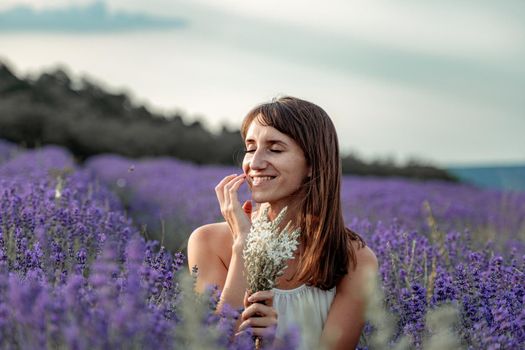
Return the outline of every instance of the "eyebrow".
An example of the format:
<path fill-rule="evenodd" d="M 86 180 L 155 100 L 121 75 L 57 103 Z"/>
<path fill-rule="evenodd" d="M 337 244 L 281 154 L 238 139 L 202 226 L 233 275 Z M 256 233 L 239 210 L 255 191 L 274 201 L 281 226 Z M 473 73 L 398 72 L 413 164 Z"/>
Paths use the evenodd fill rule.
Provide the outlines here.
<path fill-rule="evenodd" d="M 271 145 L 276 144 L 284 146 L 288 145 L 283 141 L 279 140 L 267 140 L 266 143 Z M 245 142 L 246 144 L 250 144 L 255 143 L 255 140 L 253 139 L 246 139 Z"/>

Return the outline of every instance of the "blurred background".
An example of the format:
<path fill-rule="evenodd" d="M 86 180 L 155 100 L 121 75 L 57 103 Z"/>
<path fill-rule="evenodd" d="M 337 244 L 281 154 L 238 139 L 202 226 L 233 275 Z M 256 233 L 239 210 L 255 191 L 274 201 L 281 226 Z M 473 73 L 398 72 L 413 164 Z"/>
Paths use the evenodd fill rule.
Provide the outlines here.
<path fill-rule="evenodd" d="M 113 153 L 131 157 L 170 156 L 195 162 L 237 165 L 243 154 L 238 129 L 245 113 L 257 104 L 282 94 L 303 98 L 322 106 L 334 120 L 339 136 L 345 173 L 467 180 L 486 187 L 525 191 L 525 3 L 519 0 L 494 1 L 364 1 L 345 0 L 305 1 L 203 0 L 105 0 L 1 0 L 0 11 L 0 138 L 30 147 L 51 143 L 68 147 L 80 161 L 99 153 Z"/>

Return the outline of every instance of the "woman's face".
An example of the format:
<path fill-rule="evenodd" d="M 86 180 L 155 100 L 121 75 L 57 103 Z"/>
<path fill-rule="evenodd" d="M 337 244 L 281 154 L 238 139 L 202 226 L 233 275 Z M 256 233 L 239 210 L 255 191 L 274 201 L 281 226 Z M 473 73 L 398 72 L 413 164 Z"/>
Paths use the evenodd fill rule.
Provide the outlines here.
<path fill-rule="evenodd" d="M 297 193 L 306 178 L 311 172 L 307 164 L 303 151 L 292 138 L 270 126 L 262 126 L 255 117 L 247 131 L 245 140 L 246 152 L 243 162 L 243 170 L 247 177 L 248 184 L 251 188 L 253 200 L 258 203 L 268 202 L 273 206 L 283 207 L 293 200 L 293 195 Z"/>

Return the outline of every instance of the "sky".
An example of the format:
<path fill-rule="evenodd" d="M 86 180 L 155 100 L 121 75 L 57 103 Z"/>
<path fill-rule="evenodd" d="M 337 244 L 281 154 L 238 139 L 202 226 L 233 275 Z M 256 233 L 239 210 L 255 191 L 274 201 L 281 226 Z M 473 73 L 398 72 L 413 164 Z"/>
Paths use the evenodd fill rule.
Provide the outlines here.
<path fill-rule="evenodd" d="M 172 91 L 175 97 L 154 87 L 145 74 L 141 80 L 126 80 L 124 71 L 120 74 L 98 70 L 86 71 L 83 67 L 70 67 L 73 72 L 91 74 L 102 82 L 130 90 L 138 99 L 159 110 L 179 109 L 208 121 L 212 127 L 224 122 L 234 127 L 251 107 L 281 93 L 302 97 L 318 104 L 328 112 L 338 129 L 342 149 L 370 158 L 393 157 L 398 160 L 413 158 L 427 160 L 440 165 L 525 164 L 525 13 L 525 3 L 518 0 L 499 2 L 483 0 L 474 1 L 354 0 L 299 1 L 209 0 L 109 0 L 105 2 L 112 11 L 125 11 L 158 16 L 171 16 L 186 19 L 191 26 L 191 44 L 197 54 L 207 55 L 211 46 L 223 59 L 212 73 L 205 69 L 191 74 L 169 69 L 167 61 L 165 71 L 190 80 L 198 87 L 184 91 Z M 12 61 L 20 73 L 50 66 L 50 59 L 39 61 L 27 51 L 18 51 L 15 40 L 0 33 L 0 56 Z M 39 10 L 92 3 L 87 0 L 2 0 L 0 10 L 25 3 Z M 2 39 L 8 44 L 9 52 L 2 49 Z"/>
<path fill-rule="evenodd" d="M 102 1 L 91 4 L 61 7 L 33 8 L 29 5 L 16 5 L 0 13 L 0 30 L 12 33 L 26 32 L 37 33 L 43 31 L 52 32 L 70 32 L 75 33 L 97 32 L 101 34 L 105 32 L 139 30 L 150 29 L 154 28 L 158 29 L 181 28 L 187 25 L 184 20 L 175 18 L 162 18 L 138 12 L 110 11 Z"/>

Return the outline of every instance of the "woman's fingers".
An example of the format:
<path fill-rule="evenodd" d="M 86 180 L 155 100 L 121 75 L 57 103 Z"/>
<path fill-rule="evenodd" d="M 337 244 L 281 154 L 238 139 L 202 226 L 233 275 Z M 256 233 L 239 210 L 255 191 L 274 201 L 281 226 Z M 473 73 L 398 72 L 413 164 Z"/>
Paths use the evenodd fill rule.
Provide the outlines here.
<path fill-rule="evenodd" d="M 247 300 L 250 303 L 263 303 L 268 306 L 272 307 L 273 305 L 273 299 L 274 295 L 273 291 L 260 291 L 250 295 Z"/>
<path fill-rule="evenodd" d="M 253 317 L 246 320 L 241 323 L 238 329 L 240 331 L 242 331 L 250 327 L 254 330 L 258 328 L 265 328 L 270 327 L 276 325 L 276 320 L 275 318 L 265 317 Z"/>
<path fill-rule="evenodd" d="M 226 219 L 229 214 L 228 212 L 235 211 L 237 204 L 240 208 L 240 204 L 238 203 L 237 194 L 238 189 L 244 180 L 245 174 L 239 175 L 235 174 L 224 177 L 215 188 L 216 194 L 221 208 L 221 212 Z"/>
<path fill-rule="evenodd" d="M 247 234 L 251 226 L 251 217 L 245 213 L 239 201 L 238 196 L 239 187 L 245 182 L 245 175 L 242 174 L 232 179 L 228 184 L 224 185 L 224 211 L 225 217 L 233 231 L 237 234 Z"/>
<path fill-rule="evenodd" d="M 273 327 L 255 328 L 249 328 L 249 332 L 248 330 L 240 331 L 235 334 L 235 336 L 243 336 L 244 334 L 248 334 L 251 336 L 255 336 L 259 337 L 272 339 L 272 336 L 275 336 L 275 330 L 276 326 L 271 326 Z"/>
<path fill-rule="evenodd" d="M 242 312 L 241 317 L 242 320 L 247 320 L 250 318 L 263 318 L 268 317 L 272 318 L 277 319 L 277 314 L 276 310 L 272 307 L 264 304 L 258 303 L 254 303 L 249 306 Z"/>
<path fill-rule="evenodd" d="M 237 193 L 240 186 L 245 180 L 245 174 L 241 174 L 234 178 L 228 183 L 224 186 L 224 197 L 227 203 L 233 206 L 232 207 L 238 204 L 240 208 L 240 205 Z"/>
<path fill-rule="evenodd" d="M 216 191 L 222 190 L 223 187 L 234 178 L 240 175 L 236 174 L 232 174 L 225 177 L 219 182 L 215 188 Z"/>
<path fill-rule="evenodd" d="M 258 336 L 265 337 L 273 334 L 277 325 L 278 321 L 277 322 L 278 316 L 277 311 L 272 307 L 273 301 L 273 291 L 260 291 L 252 294 L 251 291 L 246 291 L 244 297 L 244 302 L 245 310 L 242 312 L 241 317 L 242 322 L 238 329 L 240 333 L 249 328 L 250 328 L 253 335 Z"/>
<path fill-rule="evenodd" d="M 234 178 L 239 175 L 235 174 L 231 174 L 233 175 L 229 175 L 223 178 L 215 188 L 216 194 L 218 198 L 220 203 L 222 204 L 224 200 L 224 186 Z"/>
<path fill-rule="evenodd" d="M 261 304 L 256 303 L 251 305 L 246 309 L 245 309 L 241 315 L 242 322 L 239 327 L 239 332 L 249 327 L 255 328 L 260 327 L 268 327 L 273 326 L 277 324 L 278 315 L 275 309 L 271 307 Z"/>

